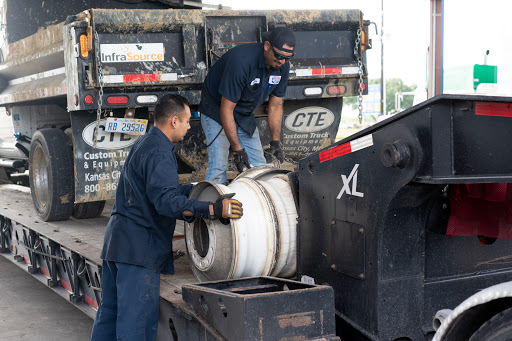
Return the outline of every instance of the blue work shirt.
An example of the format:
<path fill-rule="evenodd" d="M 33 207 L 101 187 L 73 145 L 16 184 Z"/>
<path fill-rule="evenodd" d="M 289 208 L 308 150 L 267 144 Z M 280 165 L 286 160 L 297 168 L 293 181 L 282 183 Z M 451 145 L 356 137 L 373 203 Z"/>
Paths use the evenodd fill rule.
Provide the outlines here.
<path fill-rule="evenodd" d="M 172 247 L 172 239 L 177 218 L 191 222 L 196 217 L 209 218 L 209 202 L 205 202 L 188 199 L 192 185 L 179 185 L 177 160 L 173 152 L 174 145 L 160 129 L 152 127 L 148 133 L 138 139 L 133 146 L 125 162 L 118 184 L 115 203 L 106 229 L 101 256 L 102 260 L 124 263 L 146 267 L 154 271 L 173 275 L 174 269 Z M 184 217 L 182 212 L 186 210 L 193 212 L 194 217 Z"/>
<path fill-rule="evenodd" d="M 222 96 L 236 104 L 233 115 L 236 123 L 246 132 L 251 135 L 255 132 L 256 122 L 253 111 L 267 99 L 270 94 L 279 97 L 284 97 L 286 90 L 289 71 L 289 61 L 277 69 L 269 69 L 266 65 L 264 55 L 264 43 L 253 43 L 236 46 L 225 53 L 213 66 L 209 71 L 203 84 L 199 111 L 222 125 L 220 117 L 220 106 Z"/>

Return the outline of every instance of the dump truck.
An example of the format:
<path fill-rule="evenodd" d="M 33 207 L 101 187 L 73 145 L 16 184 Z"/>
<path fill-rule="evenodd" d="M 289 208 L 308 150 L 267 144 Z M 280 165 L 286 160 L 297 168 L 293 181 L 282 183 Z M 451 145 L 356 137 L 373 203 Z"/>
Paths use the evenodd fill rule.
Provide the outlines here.
<path fill-rule="evenodd" d="M 509 122 L 512 118 L 512 98 L 476 95 L 439 95 L 361 131 L 300 160 L 295 171 L 266 166 L 252 168 L 240 174 L 227 185 L 201 181 L 193 189 L 190 197 L 211 201 L 225 193 L 233 193 L 245 206 L 244 215 L 240 220 L 227 221 L 197 219 L 192 223 L 179 225 L 173 243 L 175 252 L 182 251 L 185 255 L 175 260 L 176 276 L 162 275 L 158 340 L 348 340 L 417 341 L 502 340 L 511 338 L 512 270 L 509 260 L 511 247 L 512 167 Z M 26 186 L 0 184 L 0 243 L 2 255 L 14 262 L 93 317 L 101 296 L 101 260 L 99 256 L 108 214 L 89 219 L 47 222 L 40 219 L 32 206 L 30 192 Z"/>
<path fill-rule="evenodd" d="M 118 177 L 131 145 L 153 124 L 153 110 L 159 98 L 166 94 L 180 94 L 189 100 L 193 114 L 191 132 L 176 150 L 180 173 L 192 175 L 183 180 L 201 180 L 207 161 L 205 139 L 200 123 L 198 108 L 203 81 L 210 67 L 227 51 L 238 44 L 262 42 L 262 34 L 272 28 L 285 25 L 295 31 L 297 42 L 295 57 L 290 61 L 290 75 L 284 104 L 283 147 L 291 163 L 334 142 L 340 119 L 344 96 L 361 96 L 367 92 L 366 52 L 371 46 L 368 31 L 369 22 L 359 10 L 280 11 L 276 10 L 256 11 L 210 10 L 171 7 L 202 6 L 201 2 L 181 1 L 64 1 L 54 0 L 41 2 L 5 0 L 3 9 L 7 45 L 3 49 L 3 61 L 0 65 L 0 106 L 6 108 L 1 120 L 6 123 L 0 146 L 0 170 L 4 181 L 13 180 L 16 174 L 28 172 L 34 207 L 43 221 L 65 220 L 72 216 L 79 219 L 100 216 L 106 201 L 114 198 Z M 255 111 L 263 145 L 271 142 L 266 120 L 266 103 Z"/>

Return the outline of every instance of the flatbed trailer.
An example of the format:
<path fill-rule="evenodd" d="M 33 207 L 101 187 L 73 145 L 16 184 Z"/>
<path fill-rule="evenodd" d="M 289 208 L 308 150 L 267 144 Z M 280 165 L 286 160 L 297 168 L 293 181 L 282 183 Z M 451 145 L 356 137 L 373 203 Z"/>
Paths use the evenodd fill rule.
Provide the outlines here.
<path fill-rule="evenodd" d="M 0 218 L 4 235 L 10 228 L 17 243 L 10 244 L 2 237 L 2 255 L 15 263 L 22 264 L 24 268 L 36 278 L 50 287 L 61 296 L 71 300 L 81 310 L 92 318 L 95 317 L 100 290 L 99 281 L 100 277 L 99 268 L 101 264 L 100 254 L 103 243 L 103 237 L 112 206 L 112 201 L 108 202 L 104 213 L 97 218 L 85 219 L 71 219 L 65 222 L 45 222 L 39 219 L 33 208 L 29 188 L 17 185 L 5 184 L 0 186 L 0 197 L 2 217 Z M 91 290 L 78 290 L 75 286 L 77 280 L 82 281 L 72 276 L 58 276 L 60 282 L 56 283 L 52 272 L 51 257 L 42 254 L 41 247 L 32 243 L 34 234 L 44 238 L 67 250 L 62 253 L 72 258 L 69 265 L 71 269 L 78 269 L 78 277 L 81 277 L 83 262 L 87 268 L 84 274 L 87 283 L 91 281 Z M 176 275 L 162 275 L 161 290 L 162 294 L 171 299 L 178 295 L 174 291 L 179 290 L 183 284 L 197 282 L 189 266 L 187 257 L 178 257 L 175 261 Z M 174 241 L 174 250 L 185 251 L 183 235 L 183 221 L 178 221 Z M 55 251 L 54 258 L 61 262 L 64 258 Z M 51 243 L 41 240 L 41 245 L 45 249 Z M 49 260 L 49 264 L 44 263 Z"/>
<path fill-rule="evenodd" d="M 162 276 L 159 333 L 160 340 L 297 340 L 408 341 L 495 341 L 512 338 L 512 269 L 509 262 L 512 243 L 512 147 L 511 140 L 512 98 L 495 96 L 441 95 L 424 102 L 301 160 L 296 171 L 284 174 L 273 168 L 274 177 L 255 168 L 241 174 L 227 186 L 200 181 L 190 195 L 213 201 L 222 193 L 232 193 L 247 207 L 242 218 L 225 226 L 222 222 L 197 219 L 193 224 L 185 224 L 185 239 L 188 258 L 176 259 L 176 276 Z M 0 246 L 9 259 L 26 264 L 27 270 L 70 299 L 72 303 L 92 313 L 101 297 L 99 254 L 107 215 L 86 221 L 44 222 L 31 209 L 29 192 L 21 187 L 3 186 L 0 192 Z M 302 282 L 263 276 L 277 276 L 279 264 L 291 254 L 294 276 Z M 271 257 L 255 265 L 251 261 L 264 259 L 258 249 L 247 252 L 254 245 L 263 246 Z M 249 242 L 242 245 L 244 232 L 268 233 L 269 238 L 246 238 Z M 297 238 L 286 249 L 294 251 L 284 255 L 286 235 L 289 231 Z M 209 277 L 214 266 L 229 275 Z M 279 179 L 288 181 L 288 195 L 278 183 Z M 196 277 L 209 282 L 195 284 L 190 268 Z M 184 249 L 183 240 L 176 240 L 175 249 Z M 282 205 L 284 197 L 289 205 Z"/>
<path fill-rule="evenodd" d="M 35 278 L 45 284 L 55 292 L 72 303 L 83 312 L 94 319 L 101 295 L 100 281 L 101 263 L 100 254 L 103 243 L 103 236 L 109 217 L 112 200 L 107 205 L 105 211 L 100 217 L 89 219 L 73 219 L 63 222 L 45 222 L 39 219 L 33 208 L 29 188 L 17 185 L 6 184 L 0 186 L 0 197 L 2 217 L 0 218 L 2 229 L 2 256 L 24 268 Z M 179 310 L 181 315 L 204 324 L 204 328 L 201 332 L 216 339 L 222 339 L 220 334 L 208 326 L 207 322 L 194 312 L 192 308 L 182 300 L 181 291 L 182 285 L 197 282 L 189 266 L 187 257 L 183 256 L 175 259 L 175 275 L 161 275 L 160 304 L 161 320 L 168 323 L 169 315 Z M 175 250 L 185 251 L 184 239 L 179 231 L 183 231 L 183 221 L 178 221 L 174 245 Z M 172 340 L 167 333 L 172 333 L 171 329 L 159 328 L 158 340 Z M 57 265 L 57 271 L 52 270 L 52 259 L 59 263 L 67 260 L 67 275 L 61 270 L 65 268 Z M 14 238 L 17 242 L 7 247 L 7 241 L 3 237 L 10 233 L 14 234 Z M 42 248 L 32 242 L 36 234 Z M 51 252 L 43 252 L 48 246 Z"/>
<path fill-rule="evenodd" d="M 178 221 L 173 241 L 174 252 L 182 255 L 174 260 L 176 275 L 161 275 L 158 334 L 156 340 L 227 340 L 271 339 L 278 334 L 284 338 L 300 336 L 306 339 L 339 340 L 334 334 L 334 299 L 332 287 L 309 285 L 289 280 L 262 277 L 209 283 L 204 287 L 192 284 L 198 282 L 189 265 L 183 232 L 183 221 Z M 94 319 L 101 296 L 101 263 L 100 254 L 103 243 L 103 237 L 113 202 L 108 200 L 104 213 L 98 217 L 89 219 L 73 219 L 56 222 L 45 222 L 38 217 L 33 207 L 29 188 L 11 184 L 2 184 L 0 188 L 0 235 L 1 255 L 26 270 L 33 276 L 89 316 Z M 210 302 L 211 311 L 219 311 L 222 321 L 209 320 L 196 311 L 204 308 Z M 226 303 L 220 306 L 223 298 Z M 289 295 L 293 290 L 295 295 Z M 227 296 L 220 292 L 227 292 Z"/>

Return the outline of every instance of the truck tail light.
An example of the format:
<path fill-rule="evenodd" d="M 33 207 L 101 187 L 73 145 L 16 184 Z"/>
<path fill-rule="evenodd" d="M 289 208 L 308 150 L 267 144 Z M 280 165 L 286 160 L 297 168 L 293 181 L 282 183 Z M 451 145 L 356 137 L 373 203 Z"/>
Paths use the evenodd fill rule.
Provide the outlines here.
<path fill-rule="evenodd" d="M 321 87 L 309 87 L 304 89 L 304 95 L 307 96 L 317 96 L 322 94 L 323 90 Z"/>
<path fill-rule="evenodd" d="M 88 58 L 89 54 L 88 49 L 88 42 L 87 35 L 83 34 L 80 37 L 80 49 L 81 57 L 84 58 Z"/>
<path fill-rule="evenodd" d="M 141 95 L 136 97 L 136 102 L 140 104 L 148 104 L 155 103 L 158 101 L 158 97 L 155 95 Z"/>
<path fill-rule="evenodd" d="M 109 96 L 108 98 L 107 96 L 106 102 L 109 104 L 127 104 L 129 100 L 130 99 L 126 96 Z"/>
<path fill-rule="evenodd" d="M 338 86 L 331 86 L 327 87 L 327 93 L 330 95 L 337 95 L 344 94 L 346 91 L 346 87 L 342 85 Z"/>
<path fill-rule="evenodd" d="M 84 99 L 85 103 L 89 105 L 93 103 L 93 96 L 91 95 L 86 95 Z"/>

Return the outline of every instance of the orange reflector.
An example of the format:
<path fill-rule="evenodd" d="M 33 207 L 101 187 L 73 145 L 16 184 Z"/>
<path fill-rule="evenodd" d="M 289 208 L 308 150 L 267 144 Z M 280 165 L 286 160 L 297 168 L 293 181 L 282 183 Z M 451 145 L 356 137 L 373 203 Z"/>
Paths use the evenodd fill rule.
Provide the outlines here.
<path fill-rule="evenodd" d="M 126 96 L 109 96 L 108 98 L 107 96 L 106 102 L 109 104 L 127 104 L 129 100 L 130 99 Z"/>
<path fill-rule="evenodd" d="M 327 87 L 327 93 L 330 95 L 344 94 L 346 91 L 346 87 L 342 85 L 340 86 L 331 86 Z"/>
<path fill-rule="evenodd" d="M 84 34 L 80 36 L 80 47 L 81 57 L 84 58 L 88 58 L 89 54 L 88 49 L 87 39 L 87 35 Z"/>
<path fill-rule="evenodd" d="M 85 103 L 90 105 L 91 104 L 93 103 L 93 96 L 91 95 L 86 95 L 84 99 Z"/>
<path fill-rule="evenodd" d="M 87 50 L 90 51 L 92 50 L 93 35 L 92 28 L 91 26 L 88 26 L 87 31 Z"/>

